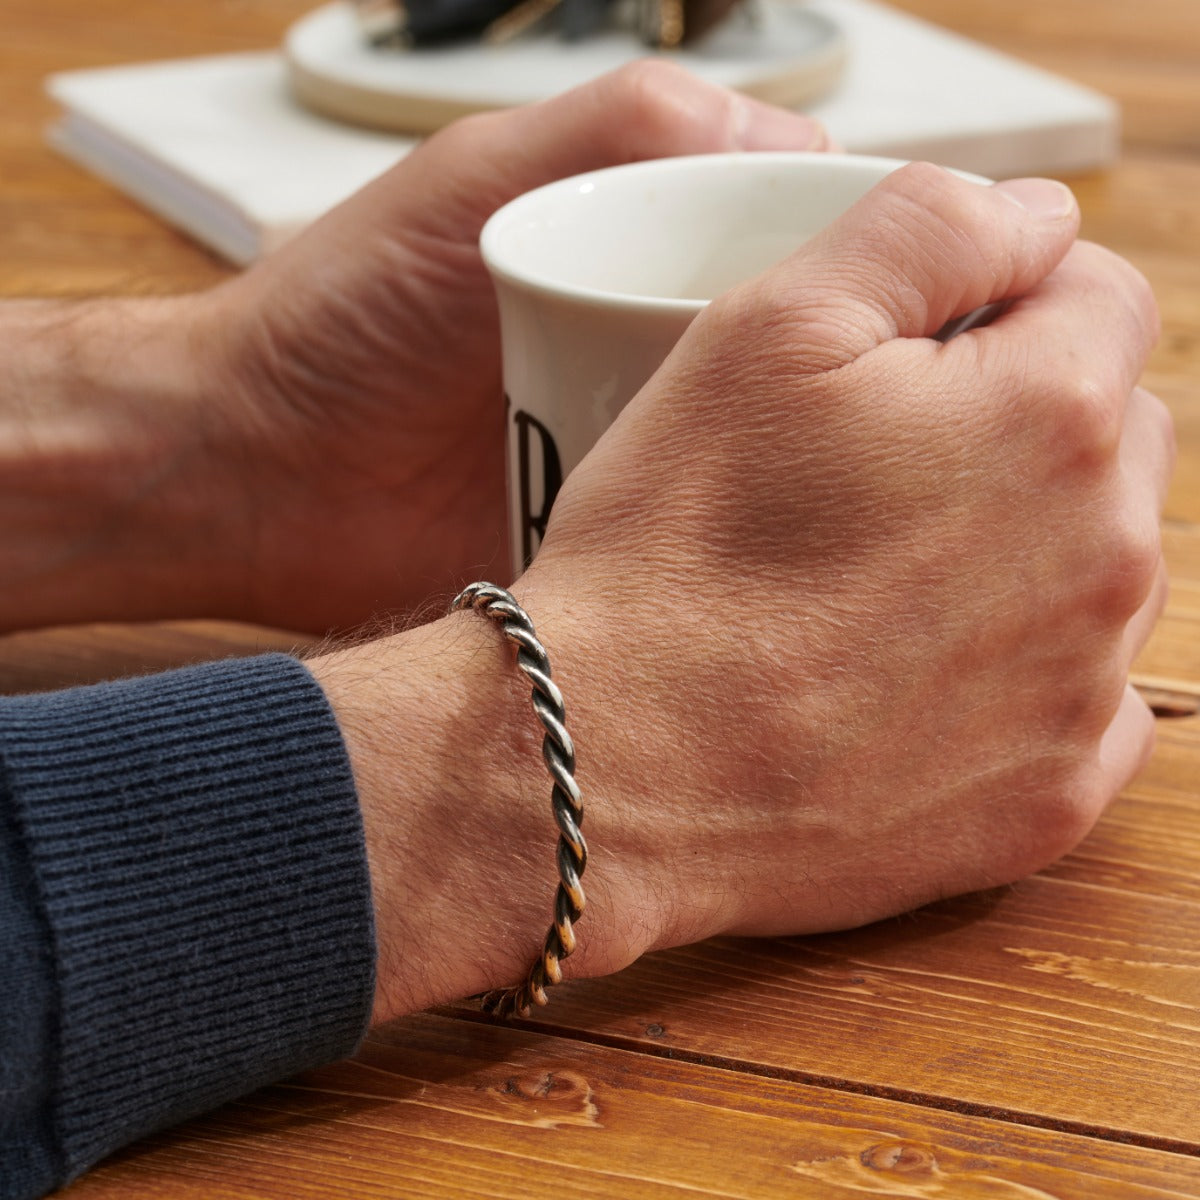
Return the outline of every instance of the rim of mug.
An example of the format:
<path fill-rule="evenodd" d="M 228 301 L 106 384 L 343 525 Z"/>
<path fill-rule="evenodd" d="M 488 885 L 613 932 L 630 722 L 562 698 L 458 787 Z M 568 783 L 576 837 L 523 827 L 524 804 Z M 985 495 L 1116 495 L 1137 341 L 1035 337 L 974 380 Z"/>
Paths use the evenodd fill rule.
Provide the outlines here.
<path fill-rule="evenodd" d="M 570 282 L 525 267 L 505 244 L 505 236 L 515 223 L 525 221 L 551 199 L 585 196 L 614 177 L 632 181 L 643 175 L 666 175 L 717 170 L 735 163 L 759 171 L 793 167 L 832 166 L 835 170 L 857 175 L 875 174 L 875 182 L 911 161 L 883 156 L 837 154 L 815 151 L 743 151 L 652 159 L 606 167 L 557 180 L 522 194 L 497 209 L 483 226 L 479 241 L 482 257 L 492 276 L 518 288 L 600 307 L 616 307 L 668 314 L 696 314 L 709 304 L 710 300 L 656 296 L 598 288 Z M 955 171 L 959 176 L 985 185 L 993 181 L 967 172 Z"/>

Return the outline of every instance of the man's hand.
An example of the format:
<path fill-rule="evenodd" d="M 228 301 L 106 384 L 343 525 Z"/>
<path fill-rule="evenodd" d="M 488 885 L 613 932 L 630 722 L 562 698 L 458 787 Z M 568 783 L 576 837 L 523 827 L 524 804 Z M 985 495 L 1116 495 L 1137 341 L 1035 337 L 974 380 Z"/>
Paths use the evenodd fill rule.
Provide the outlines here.
<path fill-rule="evenodd" d="M 589 906 L 567 974 L 605 973 L 649 949 L 716 935 L 801 933 L 856 925 L 948 895 L 1015 880 L 1072 848 L 1150 753 L 1154 723 L 1125 677 L 1164 600 L 1157 520 L 1174 453 L 1166 410 L 1136 384 L 1158 325 L 1148 286 L 1127 264 L 1093 245 L 1072 245 L 1079 218 L 1069 192 L 1043 181 L 979 188 L 929 166 L 901 170 L 789 261 L 711 305 L 563 488 L 537 560 L 515 587 L 550 651 L 566 698 L 587 808 Z M 530 718 L 497 633 L 472 613 L 316 666 L 343 721 L 363 794 L 384 951 L 377 1016 L 517 979 L 539 941 L 548 913 L 551 832 Z M 993 324 L 942 344 L 930 337 L 949 319 L 998 300 L 1011 303 Z M 388 697 L 421 713 L 416 725 L 385 715 Z M 453 927 L 458 944 L 483 952 L 446 956 L 439 930 Z"/>
<path fill-rule="evenodd" d="M 356 625 L 380 610 L 407 610 L 479 573 L 507 571 L 503 413 L 497 307 L 476 243 L 484 220 L 509 198 L 558 177 L 633 159 L 736 149 L 819 149 L 827 143 L 816 123 L 704 83 L 673 67 L 645 61 L 540 105 L 468 118 L 435 135 L 391 171 L 250 272 L 203 296 L 65 308 L 30 306 L 0 314 L 0 341 L 10 379 L 0 417 L 6 452 L 0 463 L 0 514 L 11 546 L 0 627 L 102 618 L 225 616 L 314 631 Z"/>
<path fill-rule="evenodd" d="M 219 320 L 232 335 L 233 395 L 252 421 L 266 425 L 271 443 L 255 453 L 246 516 L 257 525 L 256 609 L 260 620 L 313 629 L 356 624 L 377 609 L 410 608 L 475 576 L 506 577 L 508 570 L 503 407 L 497 305 L 476 243 L 489 214 L 518 194 L 559 177 L 628 160 L 733 149 L 824 147 L 824 133 L 812 122 L 699 82 L 679 69 L 645 61 L 543 105 L 466 119 L 429 140 L 400 165 L 284 252 L 212 298 L 221 305 Z"/>
<path fill-rule="evenodd" d="M 588 698 L 577 724 L 599 803 L 591 838 L 645 920 L 664 907 L 658 940 L 671 943 L 717 932 L 786 933 L 852 926 L 944 896 L 1015 880 L 1071 849 L 1150 753 L 1154 722 L 1125 678 L 1166 597 L 1157 521 L 1174 457 L 1169 417 L 1137 383 L 1159 325 L 1147 283 L 1123 261 L 1094 245 L 1071 246 L 1078 214 L 1066 188 L 1033 180 L 984 189 L 920 164 L 898 172 L 824 235 L 764 277 L 715 302 L 564 488 L 521 594 L 566 656 L 564 690 Z M 994 323 L 941 345 L 930 337 L 949 319 L 1001 300 L 1012 304 Z M 652 816 L 643 812 L 647 780 L 659 786 Z"/>

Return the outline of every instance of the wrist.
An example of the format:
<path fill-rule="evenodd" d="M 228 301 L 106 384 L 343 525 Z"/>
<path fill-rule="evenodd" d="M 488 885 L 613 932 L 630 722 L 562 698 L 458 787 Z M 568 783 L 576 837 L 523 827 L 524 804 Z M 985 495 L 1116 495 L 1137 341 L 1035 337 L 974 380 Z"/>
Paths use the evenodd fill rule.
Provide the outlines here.
<path fill-rule="evenodd" d="M 206 338 L 202 296 L 75 304 L 13 303 L 0 312 L 0 368 L 7 384 L 0 419 L 6 451 L 0 461 L 0 498 L 14 514 L 3 556 L 8 585 L 0 602 L 0 627 L 112 618 L 135 619 L 192 615 L 236 615 L 247 566 L 246 549 L 229 517 L 237 510 L 230 496 L 235 455 L 225 453 L 228 423 L 218 419 L 213 393 L 219 391 Z"/>
<path fill-rule="evenodd" d="M 477 617 L 462 613 L 391 638 L 318 658 L 308 665 L 329 698 L 347 746 L 363 816 L 375 912 L 378 960 L 374 1023 L 519 979 L 539 944 L 550 888 L 534 882 L 552 863 L 553 834 L 544 811 L 542 777 L 531 734 L 524 729 L 523 700 L 500 641 Z"/>
<path fill-rule="evenodd" d="M 549 803 L 550 783 L 541 759 L 542 730 L 530 708 L 528 683 L 514 667 L 512 650 L 491 622 L 476 613 L 460 613 L 393 638 L 325 656 L 308 664 L 330 699 L 346 740 L 362 807 L 380 948 L 374 1022 L 521 981 L 538 954 L 552 915 L 557 834 Z M 608 843 L 616 817 L 601 799 L 584 824 L 594 849 L 584 881 L 588 907 L 577 928 L 579 947 L 563 964 L 567 978 L 606 973 L 621 967 L 658 942 L 657 910 L 638 904 L 638 890 Z M 559 679 L 554 644 L 563 632 L 557 614 L 550 612 L 544 630 Z M 569 721 L 573 728 L 573 695 L 584 683 L 575 670 L 564 684 Z M 578 777 L 587 799 L 586 744 Z"/>

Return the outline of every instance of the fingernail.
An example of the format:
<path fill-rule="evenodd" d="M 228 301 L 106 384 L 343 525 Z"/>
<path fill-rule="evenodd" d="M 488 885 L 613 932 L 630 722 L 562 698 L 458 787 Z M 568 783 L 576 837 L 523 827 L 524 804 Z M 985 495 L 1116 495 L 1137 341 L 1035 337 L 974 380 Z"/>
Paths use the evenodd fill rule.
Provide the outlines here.
<path fill-rule="evenodd" d="M 1043 178 L 1022 178 L 994 184 L 995 189 L 1039 220 L 1050 221 L 1061 220 L 1071 215 L 1076 209 L 1076 200 L 1068 187 L 1056 181 Z"/>
<path fill-rule="evenodd" d="M 803 115 L 786 111 L 756 100 L 742 97 L 733 134 L 733 140 L 737 148 L 745 150 L 822 150 L 828 147 L 829 142 L 825 129 L 818 121 Z"/>

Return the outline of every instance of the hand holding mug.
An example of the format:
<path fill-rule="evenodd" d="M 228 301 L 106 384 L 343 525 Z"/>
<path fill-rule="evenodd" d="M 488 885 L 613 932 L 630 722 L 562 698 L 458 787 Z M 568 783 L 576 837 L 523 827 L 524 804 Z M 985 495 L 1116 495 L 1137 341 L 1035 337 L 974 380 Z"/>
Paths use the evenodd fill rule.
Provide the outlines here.
<path fill-rule="evenodd" d="M 316 630 L 357 624 L 379 610 L 412 609 L 480 574 L 509 579 L 505 511 L 504 419 L 496 297 L 477 246 L 487 216 L 518 194 L 564 175 L 637 159 L 728 150 L 823 149 L 826 136 L 815 122 L 699 81 L 678 68 L 646 60 L 542 104 L 466 118 L 430 138 L 400 164 L 276 255 L 211 297 L 233 382 L 229 416 L 256 445 L 242 505 L 257 547 L 255 616 L 265 622 Z"/>
<path fill-rule="evenodd" d="M 1067 190 L 1042 180 L 981 187 L 925 165 L 901 169 L 788 261 L 712 303 L 563 487 L 539 555 L 516 590 L 555 653 L 581 755 L 580 784 L 593 796 L 588 835 L 608 911 L 592 918 L 576 970 L 606 969 L 605 929 L 641 931 L 641 950 L 723 933 L 786 934 L 852 926 L 958 892 L 1010 882 L 1068 851 L 1149 755 L 1154 722 L 1125 678 L 1165 599 L 1157 523 L 1174 451 L 1164 406 L 1136 385 L 1158 325 L 1150 289 L 1130 266 L 1097 246 L 1073 243 L 1079 215 Z M 942 344 L 930 337 L 951 319 L 998 300 L 1011 303 L 995 322 Z"/>

